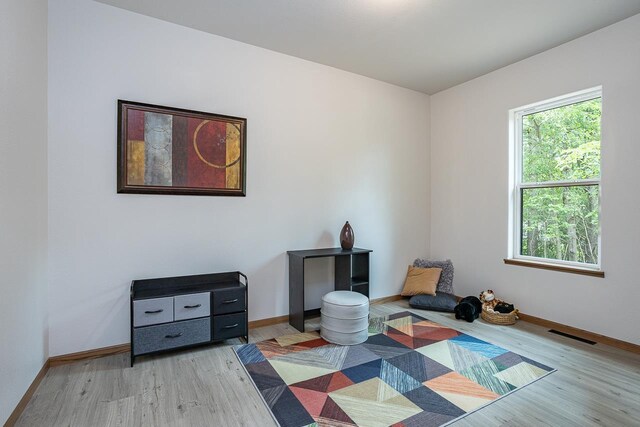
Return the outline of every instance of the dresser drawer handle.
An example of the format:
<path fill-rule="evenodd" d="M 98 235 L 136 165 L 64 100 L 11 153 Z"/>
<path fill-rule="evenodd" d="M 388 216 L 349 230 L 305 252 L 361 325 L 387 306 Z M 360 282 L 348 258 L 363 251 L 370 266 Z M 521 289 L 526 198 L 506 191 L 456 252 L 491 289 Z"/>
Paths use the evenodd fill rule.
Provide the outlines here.
<path fill-rule="evenodd" d="M 236 324 L 225 326 L 224 325 L 224 329 L 229 329 L 234 328 L 240 325 L 237 322 Z"/>
<path fill-rule="evenodd" d="M 163 309 L 159 309 L 157 310 L 151 310 L 145 311 L 145 314 L 157 314 L 163 312 Z"/>
<path fill-rule="evenodd" d="M 229 304 L 233 303 L 238 302 L 239 299 L 237 298 L 235 299 L 222 301 L 224 302 L 221 303 L 225 304 Z"/>
<path fill-rule="evenodd" d="M 182 336 L 182 332 L 179 333 L 170 335 L 166 335 L 165 338 L 171 338 L 169 339 L 177 338 Z"/>
<path fill-rule="evenodd" d="M 201 307 L 201 304 L 198 304 L 194 305 L 185 305 L 184 308 L 186 309 L 190 309 L 197 308 Z"/>

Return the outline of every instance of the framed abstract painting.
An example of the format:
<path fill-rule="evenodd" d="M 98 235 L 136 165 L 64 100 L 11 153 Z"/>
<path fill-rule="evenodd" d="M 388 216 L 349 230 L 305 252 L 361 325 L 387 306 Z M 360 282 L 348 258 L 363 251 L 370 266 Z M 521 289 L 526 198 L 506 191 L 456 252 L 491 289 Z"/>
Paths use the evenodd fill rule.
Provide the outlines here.
<path fill-rule="evenodd" d="M 242 118 L 133 102 L 118 100 L 118 138 L 117 193 L 191 195 L 246 196 L 246 119 Z"/>

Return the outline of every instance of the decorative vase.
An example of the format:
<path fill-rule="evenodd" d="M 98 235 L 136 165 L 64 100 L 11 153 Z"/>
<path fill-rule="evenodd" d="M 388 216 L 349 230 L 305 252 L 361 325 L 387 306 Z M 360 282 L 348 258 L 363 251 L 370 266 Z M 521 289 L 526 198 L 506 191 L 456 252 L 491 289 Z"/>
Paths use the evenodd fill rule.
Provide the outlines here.
<path fill-rule="evenodd" d="M 347 221 L 343 227 L 340 233 L 340 243 L 343 250 L 349 250 L 353 248 L 355 239 L 354 232 L 348 221 Z"/>

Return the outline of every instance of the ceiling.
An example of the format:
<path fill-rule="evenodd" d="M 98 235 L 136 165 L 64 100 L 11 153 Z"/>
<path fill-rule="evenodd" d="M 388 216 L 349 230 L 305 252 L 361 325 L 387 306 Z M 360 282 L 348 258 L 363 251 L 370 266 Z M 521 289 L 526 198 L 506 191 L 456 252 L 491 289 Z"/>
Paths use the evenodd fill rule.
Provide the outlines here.
<path fill-rule="evenodd" d="M 97 0 L 104 3 L 253 45 L 345 70 L 429 94 L 435 93 L 569 41 L 640 12 L 640 0 L 179 0 Z"/>

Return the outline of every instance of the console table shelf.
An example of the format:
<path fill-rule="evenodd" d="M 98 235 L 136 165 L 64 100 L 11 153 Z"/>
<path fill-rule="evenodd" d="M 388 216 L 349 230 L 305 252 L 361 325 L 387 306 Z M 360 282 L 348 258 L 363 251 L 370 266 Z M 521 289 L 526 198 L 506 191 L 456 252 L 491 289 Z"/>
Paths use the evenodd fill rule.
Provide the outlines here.
<path fill-rule="evenodd" d="M 370 254 L 373 250 L 358 248 L 354 248 L 350 250 L 345 250 L 341 248 L 321 248 L 323 249 L 300 250 L 288 251 L 289 261 L 289 323 L 299 331 L 304 332 L 304 321 L 307 316 L 317 313 L 318 309 L 304 311 L 304 260 L 311 258 L 335 257 L 335 280 L 334 284 L 335 290 L 346 290 L 358 292 L 369 297 L 369 288 Z"/>

